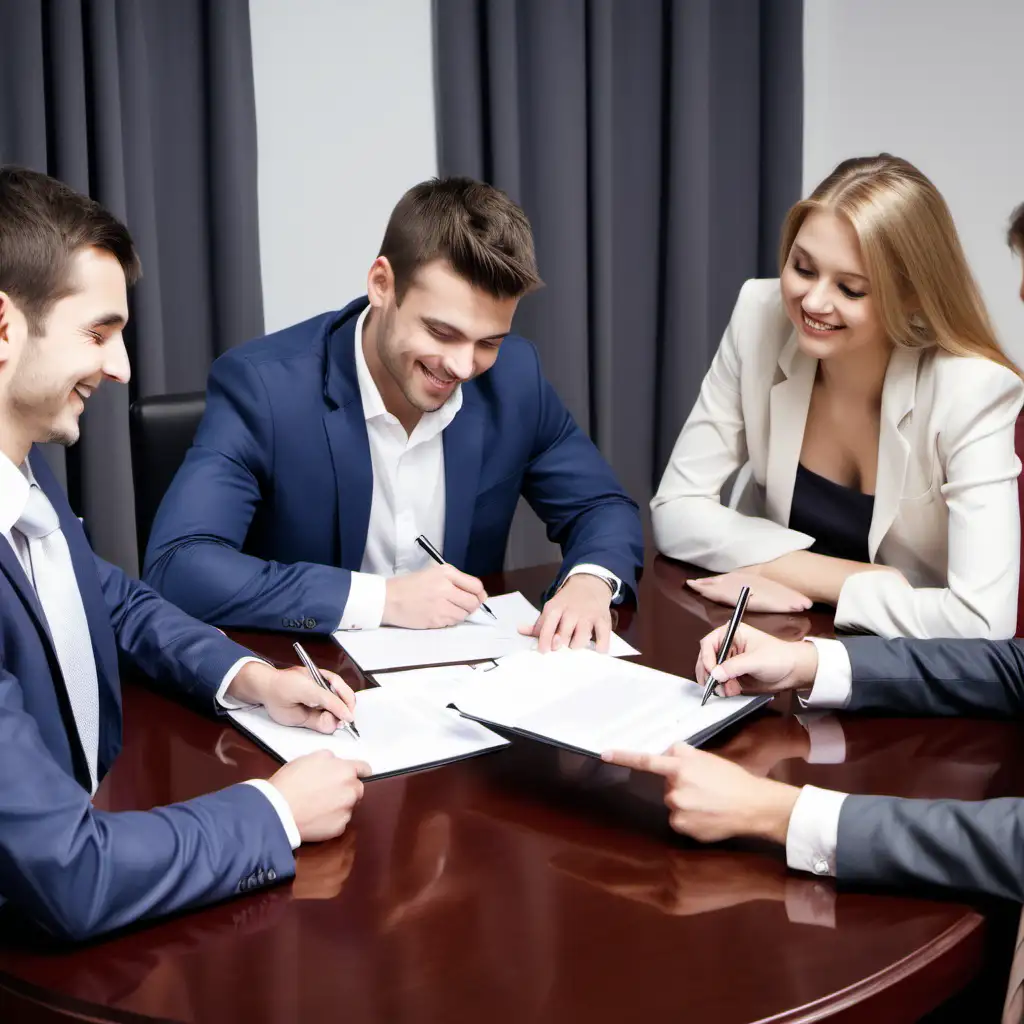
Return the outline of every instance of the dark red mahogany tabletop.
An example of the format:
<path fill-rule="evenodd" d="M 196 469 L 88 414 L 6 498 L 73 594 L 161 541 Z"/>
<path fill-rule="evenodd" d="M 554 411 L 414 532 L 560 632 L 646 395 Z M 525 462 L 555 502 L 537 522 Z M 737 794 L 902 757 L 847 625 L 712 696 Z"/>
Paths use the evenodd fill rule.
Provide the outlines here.
<path fill-rule="evenodd" d="M 49 945 L 0 917 L 0 1020 L 27 1024 L 50 1021 L 309 1022 L 376 1024 L 711 1022 L 915 1021 L 982 976 L 994 930 L 1008 908 L 971 899 L 846 889 L 788 872 L 783 851 L 751 844 L 701 847 L 669 833 L 657 781 L 633 777 L 595 761 L 520 740 L 510 748 L 458 764 L 369 783 L 349 831 L 337 840 L 299 850 L 296 881 L 76 947 Z M 771 777 L 858 792 L 974 799 L 1024 793 L 1024 758 L 1012 723 L 833 716 L 825 724 L 842 752 L 829 763 L 809 763 L 811 736 L 786 701 L 716 739 L 712 747 Z M 97 805 L 114 810 L 145 809 L 274 772 L 275 762 L 227 725 L 128 679 L 124 686 L 125 750 L 97 796 Z M 684 588 L 687 568 L 656 557 L 644 573 L 639 613 L 623 612 L 616 625 L 647 665 L 691 676 L 700 637 L 729 616 Z M 780 636 L 829 635 L 831 618 L 816 614 L 748 617 L 748 621 Z M 521 589 L 535 604 L 554 570 L 543 566 L 488 580 L 490 593 Z M 359 687 L 370 684 L 335 645 L 309 640 L 312 656 Z M 282 664 L 296 661 L 285 635 L 236 633 L 241 642 Z"/>

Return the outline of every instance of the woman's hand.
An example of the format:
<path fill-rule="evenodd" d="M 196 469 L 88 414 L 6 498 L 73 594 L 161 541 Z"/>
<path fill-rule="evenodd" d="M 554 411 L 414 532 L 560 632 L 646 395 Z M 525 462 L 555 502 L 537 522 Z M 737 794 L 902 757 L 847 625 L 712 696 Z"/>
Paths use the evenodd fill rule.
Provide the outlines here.
<path fill-rule="evenodd" d="M 810 610 L 813 602 L 808 596 L 750 570 L 739 570 L 717 576 L 688 580 L 687 585 L 707 599 L 716 603 L 732 607 L 736 604 L 743 585 L 750 588 L 747 610 L 751 612 L 790 613 Z"/>

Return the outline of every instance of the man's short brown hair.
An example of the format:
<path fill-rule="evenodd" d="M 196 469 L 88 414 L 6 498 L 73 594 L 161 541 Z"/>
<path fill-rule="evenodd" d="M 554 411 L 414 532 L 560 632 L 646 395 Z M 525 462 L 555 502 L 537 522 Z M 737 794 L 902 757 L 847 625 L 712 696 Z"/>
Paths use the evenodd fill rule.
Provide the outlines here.
<path fill-rule="evenodd" d="M 488 184 L 466 177 L 433 178 L 416 185 L 402 197 L 391 214 L 379 254 L 387 258 L 394 272 L 397 301 L 401 302 L 417 271 L 437 259 L 445 259 L 458 274 L 472 285 L 497 298 L 518 298 L 540 285 L 530 224 L 523 210 L 502 191 Z"/>
<path fill-rule="evenodd" d="M 1011 217 L 1007 238 L 1009 244 L 1012 249 L 1024 258 L 1024 203 L 1021 203 L 1014 211 Z"/>
<path fill-rule="evenodd" d="M 111 253 L 121 265 L 128 285 L 134 284 L 141 272 L 138 256 L 127 228 L 115 217 L 96 202 L 55 179 L 38 172 L 14 166 L 0 167 L 0 290 L 10 295 L 24 314 L 33 334 L 41 333 L 48 313 L 56 302 L 74 291 L 70 276 L 72 258 L 81 249 L 95 247 Z"/>

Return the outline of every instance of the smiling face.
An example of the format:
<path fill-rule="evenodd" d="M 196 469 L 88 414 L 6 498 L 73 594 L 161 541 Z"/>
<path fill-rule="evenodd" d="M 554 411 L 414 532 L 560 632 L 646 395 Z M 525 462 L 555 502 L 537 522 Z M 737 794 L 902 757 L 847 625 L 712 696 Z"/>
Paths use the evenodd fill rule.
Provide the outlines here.
<path fill-rule="evenodd" d="M 92 247 L 79 250 L 70 260 L 69 293 L 51 306 L 39 333 L 33 333 L 27 320 L 10 296 L 0 292 L 0 422 L 3 426 L 0 447 L 18 465 L 34 442 L 52 441 L 71 446 L 79 439 L 79 418 L 89 397 L 105 378 L 126 383 L 131 373 L 122 334 L 128 315 L 125 273 L 117 259 L 107 251 Z"/>
<path fill-rule="evenodd" d="M 370 269 L 368 291 L 372 309 L 371 320 L 364 335 L 364 351 L 368 365 L 386 407 L 404 423 L 426 412 L 436 411 L 450 398 L 459 384 L 482 374 L 494 364 L 503 338 L 509 333 L 518 298 L 498 298 L 476 288 L 457 274 L 445 260 L 436 260 L 418 269 L 399 304 L 396 300 L 393 274 L 387 260 L 379 257 Z"/>
<path fill-rule="evenodd" d="M 781 291 L 786 311 L 797 332 L 798 345 L 805 354 L 820 360 L 877 350 L 890 344 L 871 294 L 871 284 L 864 267 L 859 242 L 852 226 L 845 218 L 827 210 L 813 210 L 804 220 L 793 242 L 781 279 Z"/>

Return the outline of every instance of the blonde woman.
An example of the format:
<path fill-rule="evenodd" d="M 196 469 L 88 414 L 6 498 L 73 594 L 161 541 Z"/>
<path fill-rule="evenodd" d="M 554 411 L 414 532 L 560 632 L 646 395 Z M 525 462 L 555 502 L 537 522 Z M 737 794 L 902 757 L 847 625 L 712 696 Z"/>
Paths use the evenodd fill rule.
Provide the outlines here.
<path fill-rule="evenodd" d="M 743 583 L 752 586 L 751 610 L 796 611 L 818 601 L 836 606 L 836 627 L 870 631 L 886 637 L 1011 637 L 1016 623 L 1020 535 L 1014 426 L 1024 398 L 1024 384 L 998 345 L 943 198 L 923 174 L 904 160 L 884 155 L 846 160 L 789 214 L 782 233 L 780 280 L 749 280 L 741 290 L 734 313 L 651 505 L 656 546 L 665 554 L 725 575 L 691 581 L 695 591 L 719 603 L 733 604 Z M 721 503 L 721 487 L 739 469 L 744 512 Z"/>

